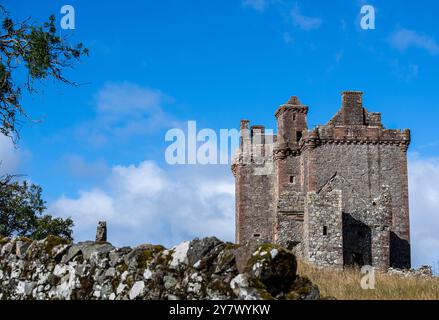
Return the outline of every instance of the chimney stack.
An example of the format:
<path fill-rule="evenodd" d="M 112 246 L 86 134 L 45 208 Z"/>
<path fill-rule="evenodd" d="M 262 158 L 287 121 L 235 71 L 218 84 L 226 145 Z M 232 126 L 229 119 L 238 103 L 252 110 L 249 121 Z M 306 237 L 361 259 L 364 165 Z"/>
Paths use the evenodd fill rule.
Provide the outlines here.
<path fill-rule="evenodd" d="M 342 107 L 343 123 L 347 125 L 364 125 L 365 121 L 364 120 L 364 113 L 362 101 L 362 96 L 363 92 L 359 91 L 343 91 L 342 94 Z"/>
<path fill-rule="evenodd" d="M 241 120 L 240 127 L 240 135 L 241 133 L 240 142 L 240 147 L 242 152 L 246 154 L 250 154 L 251 144 L 251 138 L 249 126 L 249 120 Z"/>

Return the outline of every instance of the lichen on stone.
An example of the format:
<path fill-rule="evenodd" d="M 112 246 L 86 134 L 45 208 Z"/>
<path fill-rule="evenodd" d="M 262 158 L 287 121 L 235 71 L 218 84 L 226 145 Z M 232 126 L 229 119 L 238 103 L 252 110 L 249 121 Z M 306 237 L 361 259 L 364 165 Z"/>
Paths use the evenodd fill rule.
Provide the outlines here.
<path fill-rule="evenodd" d="M 47 254 L 51 255 L 52 253 L 53 248 L 54 248 L 59 245 L 63 244 L 67 244 L 71 242 L 63 238 L 52 235 L 49 235 L 44 241 L 44 250 Z"/>
<path fill-rule="evenodd" d="M 268 245 L 261 246 L 254 255 L 249 251 L 250 264 L 257 265 L 258 273 L 253 269 L 248 272 L 239 272 L 236 259 L 237 251 L 247 249 L 223 242 L 215 238 L 194 239 L 169 249 L 155 245 L 142 245 L 135 248 L 114 248 L 111 244 L 89 241 L 73 244 L 61 238 L 51 237 L 43 240 L 28 242 L 24 239 L 8 239 L 1 248 L 0 263 L 0 299 L 106 299 L 115 300 L 138 299 L 255 299 L 315 298 L 314 286 L 306 281 L 296 282 L 285 291 L 274 280 L 283 269 L 289 267 L 282 280 L 287 284 L 297 277 L 290 271 L 296 269 L 290 252 L 276 246 Z"/>
<path fill-rule="evenodd" d="M 148 265 L 148 262 L 152 260 L 154 256 L 154 252 L 153 251 L 148 249 L 144 249 L 137 255 L 136 259 L 137 263 L 137 267 L 141 269 L 145 269 Z"/>

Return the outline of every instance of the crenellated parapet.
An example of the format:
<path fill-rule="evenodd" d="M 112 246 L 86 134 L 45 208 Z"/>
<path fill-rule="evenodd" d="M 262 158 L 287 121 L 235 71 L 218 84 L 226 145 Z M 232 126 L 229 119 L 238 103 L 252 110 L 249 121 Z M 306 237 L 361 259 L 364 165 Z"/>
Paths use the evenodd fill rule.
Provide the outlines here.
<path fill-rule="evenodd" d="M 319 145 L 329 144 L 348 145 L 354 145 L 358 144 L 363 145 L 367 144 L 374 145 L 396 145 L 401 147 L 401 149 L 407 150 L 410 143 L 410 130 L 406 129 L 402 130 L 384 129 L 380 127 L 358 126 L 337 126 L 327 125 L 325 126 L 320 126 L 313 130 L 306 133 L 300 142 L 300 148 L 304 149 L 308 147 L 312 148 Z"/>

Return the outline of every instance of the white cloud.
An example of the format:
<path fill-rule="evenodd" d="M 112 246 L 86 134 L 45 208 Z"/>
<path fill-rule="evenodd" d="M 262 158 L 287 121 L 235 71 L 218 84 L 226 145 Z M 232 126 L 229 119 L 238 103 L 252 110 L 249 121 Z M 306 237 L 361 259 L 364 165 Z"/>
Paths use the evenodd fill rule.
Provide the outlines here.
<path fill-rule="evenodd" d="M 75 131 L 76 138 L 81 141 L 85 141 L 94 146 L 101 146 L 110 142 L 129 139 L 134 136 L 144 135 L 166 127 L 171 127 L 178 126 L 177 121 L 163 110 L 163 105 L 172 102 L 172 98 L 168 97 L 158 90 L 128 82 L 122 82 L 118 83 L 107 83 L 99 90 L 95 96 L 94 103 L 96 107 L 96 113 L 95 118 L 78 126 Z"/>
<path fill-rule="evenodd" d="M 429 36 L 420 34 L 412 30 L 404 29 L 399 29 L 392 34 L 389 38 L 389 41 L 392 46 L 401 51 L 405 51 L 407 49 L 411 47 L 415 47 L 420 48 L 426 50 L 429 54 L 434 55 L 439 54 L 439 46 L 437 42 L 433 38 Z"/>
<path fill-rule="evenodd" d="M 15 148 L 13 143 L 11 139 L 1 134 L 0 135 L 0 176 L 7 174 L 15 174 L 19 163 L 19 151 Z"/>
<path fill-rule="evenodd" d="M 439 235 L 438 231 L 439 227 L 439 158 L 421 158 L 416 154 L 409 157 L 409 181 L 411 230 L 412 260 L 414 266 L 424 264 L 437 265 L 439 258 Z"/>
<path fill-rule="evenodd" d="M 137 165 L 121 166 L 114 166 L 105 182 L 91 190 L 78 192 L 78 196 L 73 198 L 61 197 L 49 205 L 49 212 L 55 215 L 70 216 L 75 220 L 75 241 L 93 239 L 97 221 L 105 219 L 108 223 L 110 241 L 118 245 L 136 245 L 142 242 L 162 243 L 169 246 L 181 241 L 197 237 L 214 235 L 225 240 L 233 240 L 234 234 L 234 182 L 228 166 L 186 166 L 172 167 L 165 171 L 153 161 L 144 161 Z"/>
<path fill-rule="evenodd" d="M 268 4 L 268 1 L 266 0 L 244 0 L 243 2 L 243 6 L 245 7 L 249 7 L 255 10 L 260 11 L 264 11 L 264 10 Z"/>
<path fill-rule="evenodd" d="M 321 25 L 322 24 L 322 20 L 318 17 L 311 17 L 301 14 L 299 7 L 296 2 L 296 4 L 294 7 L 291 11 L 291 17 L 294 25 L 306 31 L 310 31 L 314 29 L 318 29 Z"/>
<path fill-rule="evenodd" d="M 72 199 L 62 196 L 49 206 L 49 210 L 57 215 L 64 216 L 73 216 L 75 223 L 75 231 L 82 232 L 97 224 L 97 220 L 112 220 L 120 218 L 115 214 L 114 201 L 107 193 L 98 188 L 96 188 L 89 191 L 79 191 L 79 197 L 76 199 Z M 90 235 L 89 239 L 93 238 Z"/>
<path fill-rule="evenodd" d="M 120 165 L 113 167 L 111 179 L 111 184 L 114 185 L 118 193 L 128 195 L 134 197 L 153 197 L 169 188 L 168 182 L 162 169 L 153 162 L 149 161 L 144 161 L 137 166 L 133 165 L 125 166 L 120 166 Z"/>

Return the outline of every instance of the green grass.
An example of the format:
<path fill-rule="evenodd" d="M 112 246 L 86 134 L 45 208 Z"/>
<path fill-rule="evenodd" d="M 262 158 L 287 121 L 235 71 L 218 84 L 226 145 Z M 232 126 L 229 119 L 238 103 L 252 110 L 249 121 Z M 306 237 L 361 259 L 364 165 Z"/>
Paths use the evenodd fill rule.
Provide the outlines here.
<path fill-rule="evenodd" d="M 376 272 L 375 275 L 376 280 L 375 285 L 375 289 L 362 289 L 360 282 L 363 276 L 358 269 L 352 269 L 337 270 L 329 268 L 318 268 L 310 265 L 302 261 L 298 261 L 298 274 L 309 277 L 312 282 L 319 286 L 320 292 L 323 297 L 332 297 L 342 300 L 420 300 L 439 300 L 439 278 L 403 277 Z"/>

